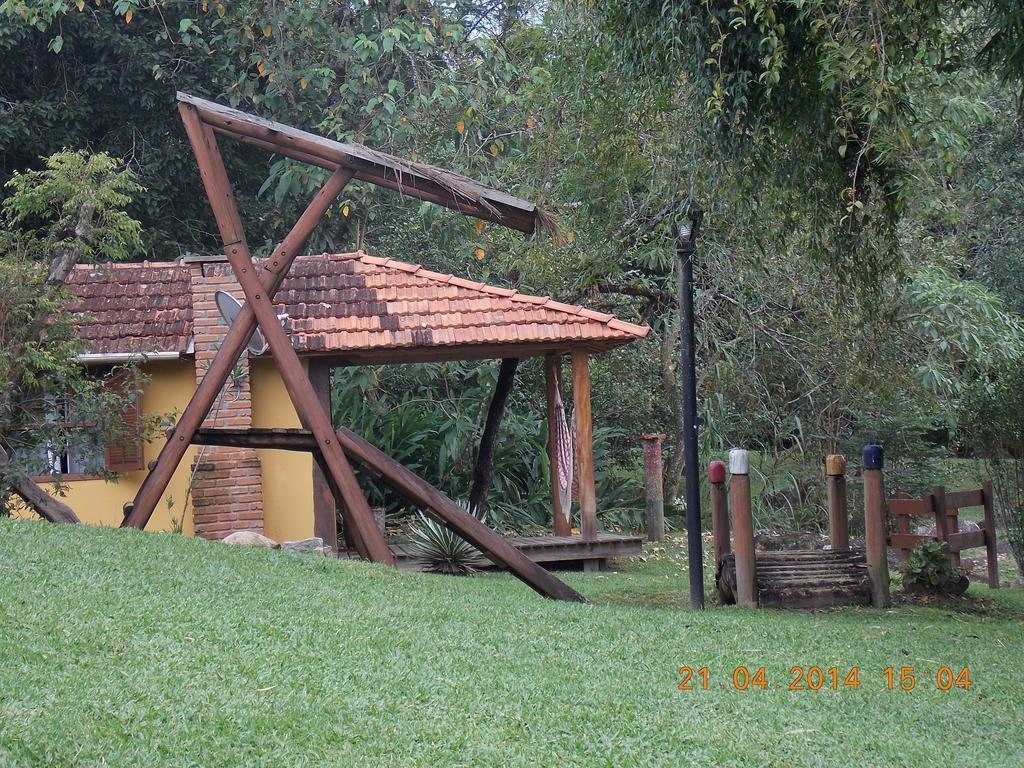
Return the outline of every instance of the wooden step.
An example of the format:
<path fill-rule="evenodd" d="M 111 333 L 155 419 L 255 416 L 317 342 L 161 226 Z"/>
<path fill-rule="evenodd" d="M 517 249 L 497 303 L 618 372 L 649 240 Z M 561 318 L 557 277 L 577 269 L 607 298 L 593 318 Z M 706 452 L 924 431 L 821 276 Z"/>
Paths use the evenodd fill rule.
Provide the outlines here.
<path fill-rule="evenodd" d="M 870 603 L 870 584 L 863 550 L 844 550 L 840 551 L 782 551 L 757 553 L 756 582 L 759 604 L 763 607 L 794 608 L 816 608 L 839 605 Z M 723 559 L 716 578 L 720 596 L 725 603 L 734 602 L 735 588 L 735 557 L 729 553 Z"/>

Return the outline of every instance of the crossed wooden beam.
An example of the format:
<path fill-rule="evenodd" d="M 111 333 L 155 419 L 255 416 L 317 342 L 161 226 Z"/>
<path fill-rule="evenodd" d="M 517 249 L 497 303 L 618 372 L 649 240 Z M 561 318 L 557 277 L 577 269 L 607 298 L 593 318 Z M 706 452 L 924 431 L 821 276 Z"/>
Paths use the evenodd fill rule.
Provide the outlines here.
<path fill-rule="evenodd" d="M 192 147 L 230 265 L 247 299 L 174 429 L 170 431 L 152 470 L 148 473 L 131 504 L 126 505 L 122 527 L 144 528 L 191 443 L 215 443 L 219 440 L 247 441 L 246 435 L 217 435 L 218 430 L 199 430 L 257 326 L 262 331 L 303 428 L 300 433 L 277 438 L 282 449 L 291 444 L 312 452 L 322 469 L 361 558 L 394 566 L 394 559 L 354 475 L 345 453 L 381 476 L 386 482 L 540 593 L 548 597 L 583 602 L 584 598 L 511 545 L 508 541 L 403 466 L 347 430 L 336 432 L 275 313 L 273 299 L 298 253 L 320 220 L 351 179 L 355 177 L 527 232 L 544 223 L 542 213 L 531 204 L 442 169 L 412 163 L 356 145 L 342 144 L 179 92 L 179 111 Z M 332 174 L 260 270 L 253 262 L 216 137 L 217 131 L 279 153 L 331 169 Z M 254 433 L 248 443 L 261 438 Z"/>

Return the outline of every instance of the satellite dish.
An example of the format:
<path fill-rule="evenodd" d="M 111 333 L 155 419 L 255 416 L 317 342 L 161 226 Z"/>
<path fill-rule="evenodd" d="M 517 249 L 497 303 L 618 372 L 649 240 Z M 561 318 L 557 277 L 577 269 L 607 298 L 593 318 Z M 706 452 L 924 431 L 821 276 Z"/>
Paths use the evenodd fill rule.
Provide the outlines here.
<path fill-rule="evenodd" d="M 238 316 L 243 306 L 236 298 L 229 293 L 218 289 L 215 293 L 215 300 L 219 311 L 226 324 L 230 326 Z M 257 327 L 250 338 L 247 347 L 250 354 L 257 356 L 261 355 L 267 351 L 268 345 L 260 329 Z"/>

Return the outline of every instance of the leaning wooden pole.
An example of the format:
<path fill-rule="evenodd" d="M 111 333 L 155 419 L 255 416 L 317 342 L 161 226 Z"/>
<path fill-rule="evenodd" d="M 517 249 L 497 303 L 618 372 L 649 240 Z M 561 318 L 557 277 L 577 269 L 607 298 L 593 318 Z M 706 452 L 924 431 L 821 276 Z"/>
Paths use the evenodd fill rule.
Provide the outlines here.
<path fill-rule="evenodd" d="M 845 457 L 833 454 L 826 457 L 826 468 L 827 500 L 831 546 L 832 550 L 849 550 L 848 508 L 847 503 L 847 487 L 845 473 Z"/>
<path fill-rule="evenodd" d="M 496 564 L 502 566 L 542 595 L 556 599 L 578 602 L 586 602 L 585 598 L 541 566 L 532 561 L 495 531 L 457 505 L 452 500 L 411 471 L 351 431 L 343 428 L 337 431 L 337 440 L 349 459 L 377 475 L 387 485 L 465 539 L 486 555 Z"/>
<path fill-rule="evenodd" d="M 879 608 L 889 607 L 890 603 L 889 573 L 887 555 L 887 533 L 883 477 L 882 473 L 884 460 L 882 447 L 878 445 L 866 445 L 863 450 L 863 471 L 867 569 L 871 584 L 872 604 Z"/>
<path fill-rule="evenodd" d="M 495 450 L 497 446 L 499 430 L 508 399 L 513 387 L 515 375 L 519 362 L 519 358 L 506 358 L 501 361 L 494 393 L 490 402 L 479 445 L 477 457 L 473 472 L 473 480 L 469 495 L 469 505 L 471 510 L 478 514 L 484 509 L 487 495 L 493 482 Z"/>
<path fill-rule="evenodd" d="M 708 473 L 712 519 L 713 542 L 716 567 L 731 550 L 727 493 L 725 488 L 726 466 L 720 459 L 709 462 Z"/>
<path fill-rule="evenodd" d="M 730 451 L 729 462 L 731 476 L 731 503 L 733 520 L 736 579 L 736 596 L 738 605 L 746 607 L 757 607 L 758 601 L 756 586 L 756 558 L 754 546 L 750 483 L 749 476 L 749 453 L 741 448 Z"/>

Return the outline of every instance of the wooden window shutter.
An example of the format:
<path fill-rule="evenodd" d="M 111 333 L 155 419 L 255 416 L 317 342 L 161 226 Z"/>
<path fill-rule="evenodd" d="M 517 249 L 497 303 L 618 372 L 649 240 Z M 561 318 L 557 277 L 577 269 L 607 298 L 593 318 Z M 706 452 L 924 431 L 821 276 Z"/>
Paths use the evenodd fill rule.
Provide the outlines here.
<path fill-rule="evenodd" d="M 126 426 L 126 437 L 122 444 L 112 443 L 107 446 L 105 456 L 105 462 L 107 469 L 113 472 L 121 473 L 140 470 L 144 468 L 144 447 L 141 434 L 142 412 L 140 393 L 136 392 L 134 397 L 129 399 L 123 414 L 123 420 Z M 115 376 L 108 380 L 107 387 L 122 389 L 126 383 L 123 378 Z"/>

